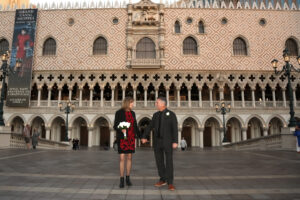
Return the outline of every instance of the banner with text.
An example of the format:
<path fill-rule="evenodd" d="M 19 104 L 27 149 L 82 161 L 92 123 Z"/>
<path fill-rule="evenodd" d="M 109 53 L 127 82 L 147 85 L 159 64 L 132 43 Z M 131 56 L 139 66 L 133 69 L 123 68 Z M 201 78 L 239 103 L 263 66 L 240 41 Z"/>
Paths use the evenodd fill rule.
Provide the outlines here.
<path fill-rule="evenodd" d="M 36 29 L 37 9 L 22 9 L 20 10 L 16 10 L 14 30 L 12 47 L 11 51 L 10 66 L 13 71 L 10 75 L 8 81 L 7 98 L 6 105 L 10 107 L 28 107 L 30 99 L 31 93 L 32 66 L 33 62 L 34 48 L 34 44 Z"/>

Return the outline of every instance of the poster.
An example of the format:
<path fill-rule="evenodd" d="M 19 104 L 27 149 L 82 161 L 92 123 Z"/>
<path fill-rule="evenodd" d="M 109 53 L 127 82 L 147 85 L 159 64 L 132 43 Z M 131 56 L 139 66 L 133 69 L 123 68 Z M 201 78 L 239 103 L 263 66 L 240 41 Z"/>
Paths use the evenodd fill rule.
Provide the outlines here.
<path fill-rule="evenodd" d="M 34 44 L 36 29 L 37 9 L 19 9 L 21 10 L 16 10 L 14 30 L 12 47 L 11 49 L 10 66 L 13 72 L 9 74 L 8 83 L 7 96 L 6 105 L 10 107 L 28 107 L 30 99 L 31 93 L 32 66 L 33 62 L 34 48 Z"/>

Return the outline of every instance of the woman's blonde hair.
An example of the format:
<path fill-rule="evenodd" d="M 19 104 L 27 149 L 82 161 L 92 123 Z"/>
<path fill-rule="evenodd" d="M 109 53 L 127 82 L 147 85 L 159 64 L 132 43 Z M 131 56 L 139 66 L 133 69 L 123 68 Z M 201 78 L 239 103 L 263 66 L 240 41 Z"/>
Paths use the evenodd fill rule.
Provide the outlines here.
<path fill-rule="evenodd" d="M 134 102 L 134 99 L 131 97 L 125 97 L 125 98 L 122 103 L 122 109 L 124 109 L 126 111 L 130 111 L 131 110 L 130 105 L 130 103 Z"/>

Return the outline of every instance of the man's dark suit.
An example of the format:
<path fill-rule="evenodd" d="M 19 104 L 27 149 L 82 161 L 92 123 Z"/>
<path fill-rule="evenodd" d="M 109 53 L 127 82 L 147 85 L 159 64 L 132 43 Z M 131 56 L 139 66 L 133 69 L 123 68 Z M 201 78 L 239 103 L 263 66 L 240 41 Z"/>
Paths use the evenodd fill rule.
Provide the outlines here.
<path fill-rule="evenodd" d="M 153 129 L 153 144 L 158 171 L 161 181 L 165 181 L 169 184 L 173 184 L 174 175 L 173 171 L 173 152 L 172 143 L 178 143 L 178 126 L 176 114 L 171 111 L 166 109 L 161 112 L 156 112 L 153 116 L 151 121 L 149 125 L 145 130 L 142 138 L 148 138 Z M 164 156 L 166 156 L 166 165 L 164 160 Z M 160 117 L 161 114 L 161 119 Z"/>

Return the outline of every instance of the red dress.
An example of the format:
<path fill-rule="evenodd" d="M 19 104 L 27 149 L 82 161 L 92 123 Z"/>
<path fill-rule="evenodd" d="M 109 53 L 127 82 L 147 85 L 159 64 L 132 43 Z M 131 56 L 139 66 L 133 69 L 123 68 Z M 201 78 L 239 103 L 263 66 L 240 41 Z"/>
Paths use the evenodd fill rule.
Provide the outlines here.
<path fill-rule="evenodd" d="M 127 139 L 120 139 L 120 143 L 118 152 L 120 153 L 124 153 L 126 154 L 131 153 L 135 153 L 135 142 L 134 125 L 134 119 L 131 112 L 129 111 L 129 112 L 125 111 L 126 121 L 130 123 L 131 124 L 128 130 L 127 131 Z"/>

